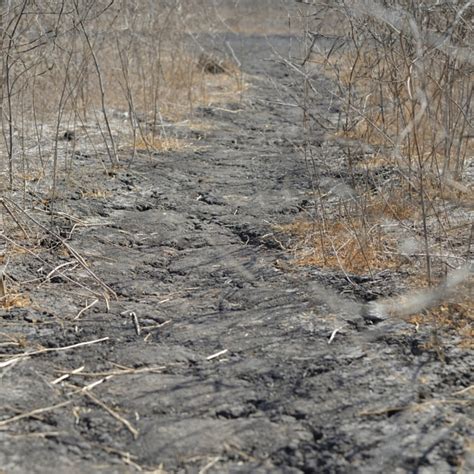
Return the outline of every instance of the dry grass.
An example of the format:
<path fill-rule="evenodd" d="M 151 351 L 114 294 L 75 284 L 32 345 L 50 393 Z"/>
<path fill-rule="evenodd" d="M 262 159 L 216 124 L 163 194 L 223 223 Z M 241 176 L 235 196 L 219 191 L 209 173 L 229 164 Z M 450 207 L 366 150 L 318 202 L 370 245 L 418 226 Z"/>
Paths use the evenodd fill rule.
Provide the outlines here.
<path fill-rule="evenodd" d="M 21 294 L 17 294 L 13 293 L 14 294 L 9 294 L 2 298 L 1 303 L 2 308 L 9 310 L 9 309 L 31 307 L 31 301 L 28 295 Z"/>
<path fill-rule="evenodd" d="M 137 0 L 122 6 L 115 3 L 103 14 L 98 14 L 107 2 L 97 2 L 91 7 L 84 31 L 76 26 L 82 11 L 69 10 L 59 25 L 53 24 L 58 30 L 54 45 L 47 42 L 25 53 L 21 48 L 9 52 L 13 66 L 9 71 L 16 88 L 11 92 L 11 107 L 8 111 L 19 130 L 12 138 L 12 153 L 19 153 L 21 144 L 16 136 L 26 137 L 30 141 L 27 148 L 33 150 L 39 142 L 45 155 L 50 151 L 45 145 L 44 137 L 54 137 L 59 119 L 59 129 L 102 128 L 96 139 L 91 141 L 94 147 L 106 150 L 109 155 L 114 155 L 113 136 L 128 134 L 128 143 L 136 136 L 144 136 L 136 144 L 145 149 L 148 141 L 157 151 L 182 148 L 183 144 L 168 138 L 158 138 L 162 122 L 182 121 L 192 117 L 198 107 L 225 107 L 228 103 L 239 104 L 248 86 L 244 76 L 229 52 L 220 54 L 216 59 L 224 68 L 217 74 L 203 68 L 202 59 L 203 54 L 214 57 L 213 53 L 204 53 L 188 35 L 195 25 L 205 25 L 210 32 L 213 25 L 223 25 L 212 3 L 196 2 L 191 5 L 165 1 L 149 2 Z M 40 1 L 35 7 L 39 11 L 36 24 L 28 15 L 20 19 L 18 31 L 48 30 L 54 16 L 42 15 L 44 4 Z M 51 161 L 42 159 L 39 164 L 37 155 L 26 153 L 23 157 L 23 167 L 34 169 L 38 165 L 40 177 L 51 175 Z M 10 171 L 15 180 L 25 183 L 31 180 L 29 174 L 19 167 Z M 20 45 L 28 40 L 20 36 L 14 41 Z M 64 147 L 61 143 L 59 155 L 63 156 Z M 141 122 L 143 126 L 139 133 L 135 133 Z M 22 160 L 14 159 L 14 165 Z M 56 166 L 52 173 L 59 172 Z"/>
<path fill-rule="evenodd" d="M 399 238 L 385 230 L 385 222 L 403 222 L 416 216 L 418 209 L 415 202 L 409 203 L 400 192 L 393 192 L 389 199 L 378 193 L 364 195 L 362 208 L 349 208 L 341 206 L 338 213 L 330 217 L 321 215 L 312 221 L 297 221 L 291 224 L 279 227 L 281 231 L 286 232 L 294 236 L 296 242 L 293 246 L 298 264 L 303 265 L 314 265 L 324 268 L 341 268 L 345 271 L 360 274 L 387 268 L 398 268 L 407 261 L 398 248 Z"/>
<path fill-rule="evenodd" d="M 236 66 L 229 61 L 225 61 L 224 71 L 220 73 L 212 73 L 207 71 L 201 66 L 199 57 L 195 57 L 186 52 L 180 52 L 175 56 L 163 55 L 154 67 L 159 69 L 159 80 L 152 82 L 152 70 L 144 80 L 140 76 L 143 72 L 139 69 L 129 73 L 128 92 L 124 94 L 125 85 L 119 83 L 114 87 L 110 87 L 107 92 L 108 102 L 112 107 L 118 110 L 127 110 L 129 106 L 127 95 L 134 97 L 134 113 L 138 116 L 146 117 L 148 123 L 152 123 L 155 119 L 158 126 L 159 118 L 155 114 L 172 121 L 179 121 L 191 117 L 195 109 L 203 106 L 208 107 L 240 102 L 242 95 L 248 88 L 248 84 Z M 113 68 L 106 69 L 113 74 Z"/>
<path fill-rule="evenodd" d="M 346 218 L 336 221 L 326 222 L 326 224 L 301 221 L 278 228 L 283 231 L 295 236 L 297 242 L 292 249 L 296 252 L 296 264 L 301 265 L 312 265 L 324 268 L 338 269 L 357 274 L 361 274 L 382 269 L 400 267 L 401 261 L 397 253 L 396 240 L 383 232 L 380 228 L 374 227 L 367 232 L 363 231 L 359 223 Z"/>
<path fill-rule="evenodd" d="M 84 198 L 102 199 L 106 199 L 111 197 L 111 192 L 101 189 L 95 188 L 97 189 L 86 190 L 82 190 L 81 193 L 81 197 Z"/>
<path fill-rule="evenodd" d="M 153 134 L 149 134 L 143 137 L 139 136 L 133 146 L 137 151 L 150 151 L 154 152 L 169 151 L 179 151 L 190 147 L 193 145 L 186 141 L 175 137 L 166 137 L 156 136 Z"/>
<path fill-rule="evenodd" d="M 458 298 L 458 301 L 449 301 L 429 310 L 413 315 L 408 318 L 408 322 L 416 326 L 429 326 L 435 328 L 440 331 L 450 331 L 456 334 L 459 339 L 459 345 L 467 349 L 474 349 L 474 304 L 468 297 Z M 438 348 L 441 342 L 434 337 L 427 345 L 427 348 Z"/>

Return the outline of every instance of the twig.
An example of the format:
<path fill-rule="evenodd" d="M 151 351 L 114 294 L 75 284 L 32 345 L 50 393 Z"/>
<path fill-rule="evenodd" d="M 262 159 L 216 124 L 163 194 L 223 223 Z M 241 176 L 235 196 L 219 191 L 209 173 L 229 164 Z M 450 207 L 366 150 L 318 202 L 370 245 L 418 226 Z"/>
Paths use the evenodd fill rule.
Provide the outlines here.
<path fill-rule="evenodd" d="M 0 421 L 0 427 L 5 426 L 11 423 L 27 418 L 33 417 L 37 415 L 55 410 L 71 404 L 74 400 L 67 400 L 69 401 L 62 402 L 58 404 L 33 410 L 19 415 L 14 416 L 10 418 Z"/>
<path fill-rule="evenodd" d="M 206 360 L 212 360 L 218 357 L 227 353 L 228 351 L 228 349 L 225 349 L 218 352 L 207 357 Z"/>
<path fill-rule="evenodd" d="M 100 301 L 97 299 L 94 300 L 94 301 L 85 307 L 81 309 L 78 313 L 73 319 L 73 321 L 74 321 L 80 318 L 81 315 L 86 311 L 91 308 Z"/>
<path fill-rule="evenodd" d="M 459 391 L 453 393 L 453 395 L 458 396 L 456 395 L 461 395 L 474 389 L 474 385 L 470 385 L 470 386 L 463 389 Z"/>
<path fill-rule="evenodd" d="M 17 363 L 22 358 L 14 358 L 3 362 L 0 362 L 0 368 L 4 368 L 10 365 Z"/>
<path fill-rule="evenodd" d="M 336 335 L 339 331 L 345 327 L 346 326 L 341 326 L 337 328 L 331 333 L 329 340 L 328 338 L 328 345 L 332 343 Z"/>
<path fill-rule="evenodd" d="M 172 322 L 172 320 L 167 320 L 162 323 L 154 325 L 149 326 L 145 326 L 141 328 L 144 330 L 148 330 L 148 331 L 160 328 Z"/>
<path fill-rule="evenodd" d="M 7 295 L 7 290 L 5 282 L 5 273 L 4 268 L 1 268 L 0 271 L 0 299 L 2 299 L 6 297 Z"/>
<path fill-rule="evenodd" d="M 218 462 L 219 462 L 221 458 L 219 457 L 220 456 L 216 457 L 207 464 L 200 470 L 198 474 L 204 474 L 210 469 Z"/>
<path fill-rule="evenodd" d="M 102 342 L 106 341 L 110 339 L 109 337 L 104 337 L 96 340 L 88 341 L 83 342 L 72 345 L 62 347 L 54 348 L 46 348 L 35 351 L 18 354 L 15 355 L 12 359 L 8 359 L 9 360 L 25 358 L 50 352 L 59 352 L 77 348 Z M 0 357 L 5 357 L 5 355 L 0 355 Z"/>
<path fill-rule="evenodd" d="M 50 383 L 53 385 L 55 385 L 65 380 L 71 376 L 79 373 L 86 367 L 84 366 L 82 366 L 69 372 L 59 377 Z"/>
<path fill-rule="evenodd" d="M 153 367 L 149 367 L 138 369 L 124 369 L 112 371 L 96 372 L 83 372 L 77 373 L 82 377 L 107 377 L 127 375 L 133 375 L 147 373 L 161 373 L 162 370 L 166 369 L 166 366 L 155 366 Z M 59 370 L 56 372 L 63 373 L 66 375 L 71 375 L 77 372 L 72 372 Z"/>
<path fill-rule="evenodd" d="M 70 262 L 66 262 L 56 267 L 48 273 L 48 275 L 44 278 L 44 282 L 49 280 L 52 276 L 55 273 L 59 270 L 67 266 L 73 265 L 77 265 L 78 264 L 74 261 Z M 62 276 L 62 273 L 61 274 Z"/>
<path fill-rule="evenodd" d="M 67 394 L 70 395 L 83 394 L 90 391 L 97 386 L 112 378 L 112 376 L 110 375 L 95 381 L 83 387 L 78 388 L 78 387 L 72 384 L 68 385 L 77 389 L 76 390 Z"/>
<path fill-rule="evenodd" d="M 124 452 L 117 449 L 99 444 L 94 444 L 97 448 L 102 450 L 110 454 L 110 453 L 118 455 L 122 460 L 126 464 L 130 465 L 136 468 L 139 472 L 143 472 L 143 468 L 133 461 L 139 459 L 133 455 L 128 452 Z M 163 471 L 154 471 L 158 474 Z"/>
<path fill-rule="evenodd" d="M 85 391 L 84 394 L 86 396 L 99 406 L 109 413 L 111 416 L 121 423 L 130 431 L 134 438 L 134 439 L 138 439 L 139 434 L 138 430 L 131 425 L 131 423 L 109 407 L 94 395 L 88 391 Z"/>
<path fill-rule="evenodd" d="M 132 319 L 132 321 L 134 325 L 137 336 L 140 336 L 141 332 L 140 324 L 138 318 L 137 314 L 134 312 L 130 312 L 130 315 Z"/>
<path fill-rule="evenodd" d="M 3 206 L 12 219 L 14 220 L 21 230 L 26 240 L 27 239 L 30 237 L 22 225 L 9 208 L 6 204 L 3 198 L 1 200 L 0 198 L 0 202 Z"/>

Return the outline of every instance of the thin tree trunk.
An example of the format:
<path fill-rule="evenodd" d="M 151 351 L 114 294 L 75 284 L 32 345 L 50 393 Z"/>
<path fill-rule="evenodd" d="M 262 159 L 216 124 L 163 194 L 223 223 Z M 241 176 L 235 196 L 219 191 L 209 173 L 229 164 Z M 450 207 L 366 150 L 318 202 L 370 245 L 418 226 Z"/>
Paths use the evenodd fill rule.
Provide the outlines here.
<path fill-rule="evenodd" d="M 4 40 L 3 42 L 4 36 L 4 16 L 5 12 L 6 0 L 0 0 L 0 50 L 1 54 L 0 61 L 0 123 L 3 127 L 3 94 L 4 86 L 3 88 L 4 78 L 4 57 L 3 46 Z"/>

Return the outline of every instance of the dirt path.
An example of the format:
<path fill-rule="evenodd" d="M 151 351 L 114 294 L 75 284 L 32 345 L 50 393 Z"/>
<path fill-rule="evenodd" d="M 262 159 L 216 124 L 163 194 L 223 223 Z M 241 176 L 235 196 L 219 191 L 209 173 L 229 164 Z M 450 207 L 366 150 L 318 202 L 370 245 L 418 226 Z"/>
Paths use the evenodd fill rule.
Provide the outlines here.
<path fill-rule="evenodd" d="M 273 38 L 271 49 L 265 38 L 234 39 L 233 46 L 252 82 L 240 105 L 200 110 L 197 117 L 207 124 L 207 130 L 193 133 L 199 148 L 149 157 L 138 156 L 132 166 L 100 184 L 108 198 L 81 199 L 76 195 L 66 196 L 64 205 L 68 212 L 100 223 L 73 232 L 70 243 L 93 263 L 93 271 L 118 293 L 119 302 L 112 302 L 109 313 L 101 302 L 74 321 L 84 301 L 74 287 L 60 279 L 35 291 L 35 307 L 2 313 L 5 332 L 23 334 L 30 343 L 55 348 L 108 337 L 106 341 L 59 352 L 44 353 L 0 369 L 2 419 L 65 402 L 70 403 L 8 424 L 0 422 L 0 468 L 7 472 L 133 472 L 136 465 L 152 470 L 161 467 L 171 472 L 253 472 L 257 473 L 338 472 L 395 472 L 444 473 L 470 470 L 465 445 L 469 430 L 465 393 L 456 393 L 470 384 L 469 364 L 465 354 L 453 345 L 442 364 L 435 353 L 421 349 L 422 334 L 415 333 L 412 327 L 391 321 L 369 326 L 360 315 L 360 303 L 334 290 L 349 287 L 342 276 L 292 266 L 273 225 L 292 221 L 304 208 L 310 188 L 305 163 L 296 149 L 301 140 L 299 108 L 287 106 L 294 77 L 273 57 L 272 47 L 286 55 L 291 41 L 287 38 Z M 102 380 L 88 395 L 52 381 L 63 373 L 84 366 L 83 373 L 65 380 L 80 387 Z M 77 158 L 78 181 L 96 179 L 88 158 Z M 136 315 L 142 330 L 138 336 L 131 312 Z M 330 345 L 327 341 L 336 328 L 340 329 Z M 322 98 L 320 108 L 328 108 L 327 100 Z"/>

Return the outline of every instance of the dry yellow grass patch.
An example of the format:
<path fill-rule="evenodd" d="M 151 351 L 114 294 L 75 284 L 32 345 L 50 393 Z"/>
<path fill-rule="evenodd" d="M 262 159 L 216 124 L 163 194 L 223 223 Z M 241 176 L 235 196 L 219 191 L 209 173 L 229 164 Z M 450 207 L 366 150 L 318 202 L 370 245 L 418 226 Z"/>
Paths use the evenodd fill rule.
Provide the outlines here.
<path fill-rule="evenodd" d="M 31 304 L 31 300 L 27 295 L 17 294 L 8 294 L 1 299 L 1 306 L 5 309 L 20 308 L 29 307 Z"/>
<path fill-rule="evenodd" d="M 359 161 L 355 165 L 356 167 L 365 170 L 376 170 L 394 164 L 391 158 L 383 154 L 379 153 L 374 154 L 366 157 Z"/>
<path fill-rule="evenodd" d="M 81 196 L 84 198 L 88 198 L 103 199 L 107 198 L 111 196 L 111 192 L 109 191 L 98 189 L 94 189 L 86 191 L 81 191 Z"/>
<path fill-rule="evenodd" d="M 223 74 L 205 74 L 202 78 L 202 80 L 194 92 L 193 101 L 197 106 L 211 106 L 229 104 L 236 104 L 240 102 L 242 95 L 249 87 L 249 83 L 237 75 Z"/>
<path fill-rule="evenodd" d="M 297 221 L 289 225 L 281 226 L 279 229 L 296 237 L 296 243 L 293 247 L 298 264 L 305 265 L 314 265 L 326 268 L 341 268 L 352 273 L 361 274 L 376 270 L 399 267 L 404 261 L 398 249 L 398 240 L 385 232 L 383 224 L 389 221 L 403 221 L 416 217 L 418 210 L 416 203 L 410 203 L 401 190 L 393 193 L 386 197 L 378 194 L 363 196 L 360 201 L 362 208 L 356 213 L 351 214 L 348 210 L 342 215 L 325 219 L 320 219 L 313 221 Z"/>
<path fill-rule="evenodd" d="M 130 78 L 130 95 L 134 97 L 134 113 L 146 118 L 147 123 L 155 132 L 145 133 L 142 129 L 136 136 L 135 142 L 129 145 L 140 151 L 178 151 L 191 146 L 187 141 L 171 136 L 163 136 L 159 134 L 161 116 L 172 122 L 181 122 L 192 119 L 194 111 L 200 107 L 221 107 L 238 106 L 242 100 L 243 95 L 249 87 L 249 83 L 235 64 L 226 60 L 221 61 L 212 57 L 206 61 L 215 61 L 215 68 L 223 68 L 217 72 L 213 72 L 212 64 L 204 63 L 202 59 L 184 54 L 177 57 L 162 56 L 159 66 L 159 81 L 148 84 L 138 77 Z M 116 84 L 115 91 L 108 90 L 110 102 L 117 110 L 127 110 L 128 106 L 123 93 Z M 204 119 L 198 124 L 194 118 L 192 126 L 196 131 L 210 129 Z M 130 130 L 128 143 L 133 141 Z"/>
<path fill-rule="evenodd" d="M 163 137 L 155 135 L 151 133 L 143 136 L 138 136 L 134 144 L 131 145 L 138 151 L 150 151 L 154 152 L 167 151 L 179 151 L 188 148 L 192 146 L 189 142 L 175 137 Z"/>
<path fill-rule="evenodd" d="M 408 322 L 417 326 L 421 326 L 428 325 L 443 331 L 450 330 L 455 332 L 460 338 L 460 346 L 470 349 L 474 349 L 474 306 L 472 302 L 464 300 L 460 302 L 447 302 L 442 304 L 437 307 L 415 315 L 408 318 Z M 428 348 L 434 348 L 440 341 L 433 340 L 428 344 Z"/>
<path fill-rule="evenodd" d="M 196 57 L 184 51 L 177 50 L 174 55 L 164 54 L 159 59 L 153 58 L 154 64 L 148 64 L 129 72 L 128 83 L 124 84 L 120 81 L 114 80 L 116 72 L 113 67 L 107 69 L 106 73 L 111 75 L 107 82 L 110 84 L 107 90 L 107 103 L 116 110 L 129 110 L 130 106 L 129 99 L 133 100 L 134 113 L 145 117 L 149 123 L 156 119 L 159 127 L 159 116 L 172 121 L 181 121 L 191 116 L 195 109 L 202 106 L 214 106 L 226 104 L 236 104 L 240 102 L 244 92 L 248 89 L 249 85 L 244 75 L 235 64 L 226 59 L 208 59 L 215 61 L 216 67 L 222 67 L 222 71 L 213 73 L 212 68 L 203 63 L 202 57 Z M 100 105 L 100 95 L 89 98 L 96 108 Z M 145 78 L 140 75 L 144 67 L 147 72 Z M 124 94 L 126 88 L 130 89 Z"/>
<path fill-rule="evenodd" d="M 474 302 L 471 296 L 472 294 L 474 279 L 470 277 L 456 288 L 453 294 L 449 295 L 442 303 L 410 316 L 406 318 L 407 322 L 416 326 L 430 326 L 441 331 L 453 331 L 460 337 L 460 345 L 467 348 L 474 348 L 473 344 L 474 338 Z M 421 275 L 412 275 L 407 282 L 410 287 L 426 290 L 430 287 L 425 276 Z M 433 340 L 429 342 L 427 347 L 433 349 L 438 349 L 439 341 Z M 435 283 L 437 286 L 442 285 L 442 279 L 440 278 Z"/>
<path fill-rule="evenodd" d="M 15 243 L 15 244 L 9 246 L 8 251 L 8 256 L 17 256 L 26 255 L 30 253 L 30 249 L 27 248 Z M 18 238 L 19 240 L 24 236 L 19 233 L 15 234 L 17 235 L 13 235 L 13 238 Z M 10 235 L 12 234 L 11 232 Z"/>
<path fill-rule="evenodd" d="M 419 209 L 416 202 L 407 199 L 407 194 L 402 188 L 395 191 L 392 191 L 386 196 L 379 194 L 372 195 L 365 198 L 365 210 L 369 222 L 375 224 L 379 223 L 384 219 L 391 219 L 399 221 L 403 221 L 412 218 L 416 218 L 419 213 Z"/>
<path fill-rule="evenodd" d="M 377 226 L 364 230 L 359 222 L 352 222 L 348 219 L 321 223 L 300 221 L 279 228 L 295 236 L 297 241 L 293 249 L 296 255 L 296 264 L 301 265 L 313 265 L 325 268 L 340 269 L 354 273 L 361 274 L 375 270 L 396 267 L 400 266 L 400 260 L 396 254 L 396 240 L 386 234 Z"/>

